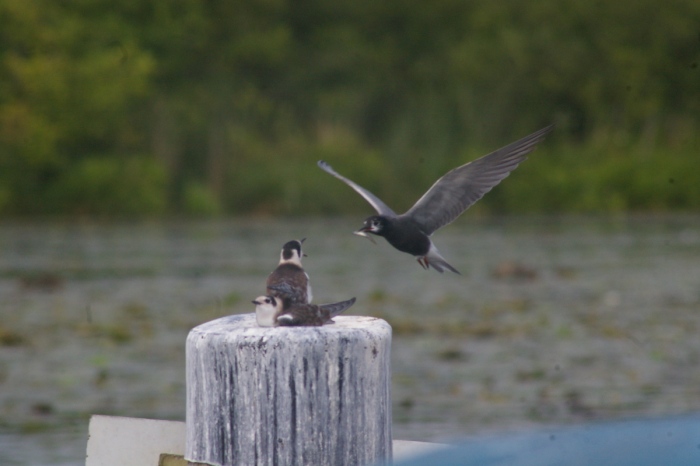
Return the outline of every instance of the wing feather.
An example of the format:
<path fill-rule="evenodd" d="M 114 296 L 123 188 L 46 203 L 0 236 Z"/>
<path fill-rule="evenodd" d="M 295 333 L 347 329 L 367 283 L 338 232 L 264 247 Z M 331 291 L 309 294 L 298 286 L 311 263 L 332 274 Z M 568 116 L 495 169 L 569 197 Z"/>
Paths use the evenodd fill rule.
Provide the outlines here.
<path fill-rule="evenodd" d="M 434 183 L 432 187 L 403 215 L 411 218 L 419 224 L 424 233 L 429 235 L 441 227 L 450 223 L 510 174 L 543 139 L 555 126 L 551 125 L 478 159 L 456 168 L 450 171 Z"/>
<path fill-rule="evenodd" d="M 344 182 L 359 194 L 376 210 L 379 215 L 384 215 L 394 217 L 398 215 L 377 197 L 369 191 L 345 177 L 336 172 L 328 163 L 320 159 L 317 164 L 321 169 Z"/>
<path fill-rule="evenodd" d="M 344 301 L 328 304 L 324 304 L 319 307 L 328 312 L 331 318 L 336 316 L 343 312 L 354 304 L 357 299 L 353 297 L 351 299 Z"/>

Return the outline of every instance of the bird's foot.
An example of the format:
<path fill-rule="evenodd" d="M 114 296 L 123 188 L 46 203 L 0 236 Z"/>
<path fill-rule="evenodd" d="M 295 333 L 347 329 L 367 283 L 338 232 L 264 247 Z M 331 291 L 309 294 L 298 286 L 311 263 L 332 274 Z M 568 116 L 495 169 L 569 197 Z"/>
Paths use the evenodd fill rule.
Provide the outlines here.
<path fill-rule="evenodd" d="M 429 269 L 429 265 L 428 258 L 425 256 L 420 256 L 422 257 L 418 257 L 417 261 L 425 270 Z"/>

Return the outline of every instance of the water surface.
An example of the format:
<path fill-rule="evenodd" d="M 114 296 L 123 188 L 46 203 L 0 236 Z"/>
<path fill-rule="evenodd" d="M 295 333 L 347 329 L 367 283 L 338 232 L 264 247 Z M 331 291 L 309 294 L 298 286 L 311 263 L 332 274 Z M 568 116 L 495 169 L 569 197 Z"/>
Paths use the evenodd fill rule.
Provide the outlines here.
<path fill-rule="evenodd" d="M 442 440 L 470 434 L 639 416 L 660 416 L 700 410 L 700 224 L 698 216 L 620 218 L 577 218 L 526 217 L 477 220 L 464 218 L 434 235 L 439 249 L 462 276 L 424 271 L 412 257 L 395 251 L 382 240 L 376 245 L 350 234 L 362 220 L 345 218 L 281 221 L 245 219 L 208 222 L 110 224 L 56 223 L 0 225 L 0 465 L 83 465 L 89 416 L 93 413 L 184 420 L 185 404 L 184 344 L 188 332 L 193 326 L 229 314 L 252 312 L 251 300 L 264 291 L 264 279 L 276 264 L 282 243 L 305 236 L 306 268 L 311 277 L 316 303 L 358 297 L 351 313 L 384 317 L 394 328 L 392 364 L 395 439 Z"/>

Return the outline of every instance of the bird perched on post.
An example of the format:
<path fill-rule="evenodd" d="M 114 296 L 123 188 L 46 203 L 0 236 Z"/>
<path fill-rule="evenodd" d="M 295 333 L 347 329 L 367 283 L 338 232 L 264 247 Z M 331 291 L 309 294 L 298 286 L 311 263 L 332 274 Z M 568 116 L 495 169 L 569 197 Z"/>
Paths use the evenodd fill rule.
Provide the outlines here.
<path fill-rule="evenodd" d="M 289 241 L 283 245 L 280 255 L 280 261 L 278 265 L 269 275 L 266 283 L 268 295 L 282 299 L 286 307 L 296 304 L 308 304 L 312 299 L 312 292 L 308 275 L 302 267 L 301 258 L 306 255 L 302 252 L 301 246 L 305 239 Z"/>
<path fill-rule="evenodd" d="M 259 326 L 263 327 L 286 326 L 320 326 L 332 322 L 332 318 L 338 315 L 353 305 L 356 300 L 354 297 L 349 300 L 335 303 L 319 305 L 309 304 L 293 304 L 289 307 L 285 307 L 282 300 L 273 296 L 268 295 L 266 296 L 260 296 L 251 302 L 256 305 L 256 319 Z"/>
<path fill-rule="evenodd" d="M 326 162 L 318 160 L 318 167 L 344 182 L 359 194 L 377 211 L 378 215 L 368 217 L 361 228 L 353 233 L 370 238 L 369 234 L 382 236 L 396 249 L 416 256 L 419 263 L 425 269 L 432 267 L 441 273 L 446 269 L 459 274 L 442 256 L 430 238 L 435 231 L 453 221 L 513 171 L 553 128 L 553 124 L 534 133 L 469 163 L 453 169 L 437 180 L 427 192 L 405 213 L 398 215 L 380 199 L 364 188 L 338 173 Z"/>

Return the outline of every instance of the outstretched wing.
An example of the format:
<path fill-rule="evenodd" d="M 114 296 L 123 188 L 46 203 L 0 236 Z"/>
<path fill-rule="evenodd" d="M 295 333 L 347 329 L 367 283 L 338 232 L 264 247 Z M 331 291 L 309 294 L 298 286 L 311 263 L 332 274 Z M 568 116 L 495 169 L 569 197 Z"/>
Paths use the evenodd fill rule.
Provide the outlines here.
<path fill-rule="evenodd" d="M 355 298 L 346 301 L 318 306 L 309 304 L 301 305 L 295 305 L 285 310 L 282 314 L 277 317 L 277 323 L 281 326 L 320 326 L 325 324 L 331 322 L 333 317 L 339 314 L 354 304 Z"/>
<path fill-rule="evenodd" d="M 380 199 L 364 188 L 336 172 L 329 164 L 322 160 L 318 160 L 317 164 L 321 169 L 339 179 L 345 183 L 353 189 L 359 194 L 376 210 L 379 215 L 384 215 L 393 217 L 397 216 L 395 212 L 384 203 Z"/>
<path fill-rule="evenodd" d="M 330 304 L 326 304 L 320 305 L 321 309 L 328 311 L 330 315 L 330 318 L 335 317 L 349 308 L 356 302 L 356 298 L 354 297 L 349 300 L 344 301 Z"/>
<path fill-rule="evenodd" d="M 526 159 L 526 155 L 535 149 L 536 145 L 553 129 L 554 125 L 550 125 L 534 133 L 480 158 L 452 170 L 436 181 L 430 189 L 403 215 L 411 218 L 419 224 L 424 233 L 429 235 L 441 227 L 450 223 L 510 174 L 518 165 Z"/>

